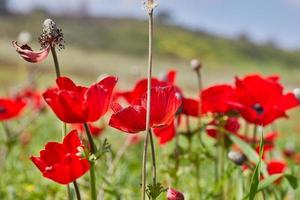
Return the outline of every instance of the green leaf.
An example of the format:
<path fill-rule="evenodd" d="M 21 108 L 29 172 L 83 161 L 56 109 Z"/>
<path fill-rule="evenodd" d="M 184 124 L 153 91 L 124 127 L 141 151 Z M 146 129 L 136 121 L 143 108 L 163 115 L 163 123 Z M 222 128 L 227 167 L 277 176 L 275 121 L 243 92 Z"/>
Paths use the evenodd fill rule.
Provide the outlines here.
<path fill-rule="evenodd" d="M 147 187 L 146 192 L 147 195 L 150 200 L 156 200 L 159 195 L 163 192 L 167 191 L 167 188 L 165 188 L 160 184 L 162 183 L 157 183 L 154 185 L 149 184 Z"/>
<path fill-rule="evenodd" d="M 257 192 L 259 184 L 260 176 L 261 163 L 263 155 L 264 147 L 264 142 L 263 135 L 262 133 L 260 143 L 260 147 L 259 160 L 255 168 L 254 173 L 251 179 L 251 182 L 249 196 L 249 200 L 254 200 L 254 198 Z"/>
<path fill-rule="evenodd" d="M 289 174 L 285 174 L 284 176 L 287 180 L 291 186 L 294 190 L 297 189 L 298 185 L 298 181 L 297 177 L 293 176 L 295 175 Z"/>
<path fill-rule="evenodd" d="M 275 182 L 275 181 L 284 176 L 284 174 L 275 174 L 273 175 L 272 175 L 264 179 L 259 183 L 256 193 L 260 192 L 268 187 Z M 246 199 L 249 198 L 250 194 L 248 194 L 242 199 Z"/>
<path fill-rule="evenodd" d="M 234 143 L 240 147 L 243 152 L 251 162 L 255 163 L 257 165 L 260 159 L 259 160 L 259 156 L 255 150 L 247 143 L 235 135 L 227 131 L 226 133 L 228 136 L 233 142 Z M 261 170 L 262 174 L 266 177 L 268 176 L 266 165 L 264 161 L 262 159 L 260 164 L 261 166 Z"/>

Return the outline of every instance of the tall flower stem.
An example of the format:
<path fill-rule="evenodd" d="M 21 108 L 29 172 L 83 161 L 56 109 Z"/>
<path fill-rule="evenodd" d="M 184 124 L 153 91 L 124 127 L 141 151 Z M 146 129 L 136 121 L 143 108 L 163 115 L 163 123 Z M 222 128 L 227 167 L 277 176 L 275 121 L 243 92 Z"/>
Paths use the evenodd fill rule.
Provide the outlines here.
<path fill-rule="evenodd" d="M 56 51 L 55 47 L 51 47 L 51 51 L 53 58 L 55 69 L 56 73 L 56 77 L 59 78 L 61 76 L 60 71 L 59 63 L 58 60 Z"/>
<path fill-rule="evenodd" d="M 76 181 L 73 182 L 73 183 L 77 198 L 77 200 L 81 200 L 81 197 L 78 185 Z"/>
<path fill-rule="evenodd" d="M 91 161 L 90 162 L 90 177 L 91 195 L 91 200 L 95 200 L 97 199 L 96 186 L 95 169 L 95 161 L 93 160 Z M 89 127 L 87 123 L 84 123 L 84 128 L 85 128 L 89 143 L 90 147 L 91 155 L 95 155 L 96 152 L 96 148 L 90 131 Z"/>
<path fill-rule="evenodd" d="M 198 126 L 201 127 L 201 121 L 202 105 L 202 80 L 201 69 L 197 69 L 199 70 L 196 70 L 197 77 L 198 87 L 199 97 L 198 112 L 199 115 L 198 120 Z"/>
<path fill-rule="evenodd" d="M 150 128 L 149 132 L 150 144 L 151 148 L 152 164 L 153 176 L 152 174 L 153 182 L 153 186 L 157 185 L 156 184 L 156 161 L 155 150 L 153 136 Z"/>
<path fill-rule="evenodd" d="M 147 107 L 146 120 L 146 136 L 144 144 L 143 158 L 142 169 L 142 189 L 141 200 L 145 200 L 146 194 L 146 170 L 147 154 L 148 142 L 148 138 L 149 136 L 151 140 L 152 133 L 150 131 L 150 127 L 151 97 L 151 92 L 152 84 L 151 86 L 152 72 L 152 53 L 153 33 L 153 18 L 154 0 L 148 0 L 146 7 L 148 12 L 149 18 L 149 30 L 148 59 L 148 67 L 147 94 L 147 104 L 146 109 Z M 153 180 L 155 179 L 157 178 L 153 178 Z"/>

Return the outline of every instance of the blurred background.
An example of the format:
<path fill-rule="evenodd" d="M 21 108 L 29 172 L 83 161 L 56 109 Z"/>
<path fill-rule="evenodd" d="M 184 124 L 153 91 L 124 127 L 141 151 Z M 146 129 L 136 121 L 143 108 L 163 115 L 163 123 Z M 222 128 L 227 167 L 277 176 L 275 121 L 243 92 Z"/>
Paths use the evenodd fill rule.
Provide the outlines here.
<path fill-rule="evenodd" d="M 300 0 L 255 0 L 251 1 L 227 0 L 190 0 L 186 1 L 174 0 L 170 1 L 160 0 L 155 11 L 155 54 L 154 61 L 156 74 L 170 68 L 175 68 L 185 73 L 178 81 L 192 89 L 195 84 L 191 81 L 189 74 L 189 60 L 193 58 L 199 58 L 204 64 L 204 77 L 206 85 L 216 82 L 232 81 L 233 76 L 252 72 L 259 72 L 267 74 L 281 74 L 285 83 L 292 87 L 299 85 L 300 80 L 298 76 L 300 68 L 300 27 L 298 23 L 300 19 Z M 147 59 L 147 17 L 142 0 L 51 0 L 0 0 L 0 62 L 1 72 L 0 83 L 3 85 L 14 84 L 12 77 L 6 74 L 15 72 L 17 64 L 24 63 L 14 51 L 11 45 L 11 40 L 17 40 L 20 32 L 27 31 L 32 35 L 31 42 L 35 49 L 39 49 L 37 39 L 40 33 L 43 20 L 49 17 L 53 18 L 64 32 L 66 44 L 66 49 L 59 52 L 59 58 L 65 73 L 69 73 L 95 78 L 100 74 L 107 73 L 121 75 L 125 83 L 132 80 L 131 76 L 140 76 L 145 74 Z M 51 70 L 52 60 L 48 58 L 49 62 L 41 64 L 39 70 Z"/>

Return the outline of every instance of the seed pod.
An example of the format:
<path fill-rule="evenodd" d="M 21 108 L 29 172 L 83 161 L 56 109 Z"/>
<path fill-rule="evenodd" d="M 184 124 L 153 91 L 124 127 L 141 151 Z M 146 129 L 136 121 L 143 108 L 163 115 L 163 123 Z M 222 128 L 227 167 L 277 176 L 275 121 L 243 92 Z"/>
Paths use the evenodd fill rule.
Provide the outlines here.
<path fill-rule="evenodd" d="M 237 165 L 242 165 L 247 159 L 245 155 L 239 152 L 234 151 L 230 151 L 228 154 L 228 159 L 230 160 Z"/>
<path fill-rule="evenodd" d="M 59 29 L 56 24 L 52 19 L 45 19 L 43 23 L 43 28 L 42 33 L 39 38 L 39 42 L 40 42 L 42 48 L 45 48 L 49 46 L 54 47 L 57 45 L 60 48 L 58 49 L 63 49 L 64 47 L 64 38 L 63 34 L 62 29 Z"/>
<path fill-rule="evenodd" d="M 190 63 L 191 68 L 196 71 L 200 70 L 202 68 L 202 64 L 199 60 L 195 59 L 192 59 Z"/>

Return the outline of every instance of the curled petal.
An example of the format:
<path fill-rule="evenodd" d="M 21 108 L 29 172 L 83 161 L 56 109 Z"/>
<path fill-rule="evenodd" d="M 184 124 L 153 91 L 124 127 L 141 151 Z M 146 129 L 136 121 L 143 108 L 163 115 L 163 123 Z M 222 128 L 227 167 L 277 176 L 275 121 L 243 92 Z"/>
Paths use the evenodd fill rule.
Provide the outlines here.
<path fill-rule="evenodd" d="M 37 52 L 38 51 L 33 51 L 31 47 L 26 44 L 21 46 L 18 45 L 17 42 L 14 41 L 13 44 L 13 46 L 23 59 L 29 62 L 33 63 L 37 63 L 42 61 L 46 59 L 47 58 L 50 51 L 50 46 Z"/>

